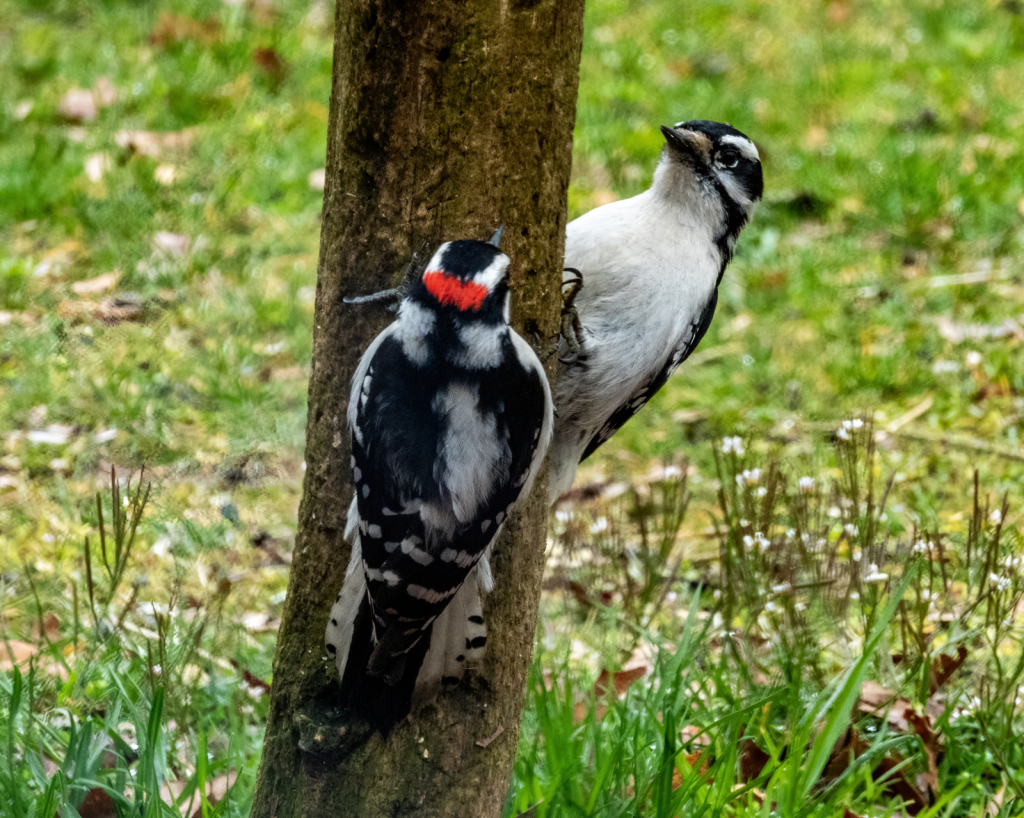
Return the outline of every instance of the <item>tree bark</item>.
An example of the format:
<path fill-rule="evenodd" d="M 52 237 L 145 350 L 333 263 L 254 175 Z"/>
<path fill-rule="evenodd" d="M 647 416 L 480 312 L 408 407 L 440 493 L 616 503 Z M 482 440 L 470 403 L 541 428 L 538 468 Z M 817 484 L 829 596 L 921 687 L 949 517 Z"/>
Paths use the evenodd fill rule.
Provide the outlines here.
<path fill-rule="evenodd" d="M 307 432 L 306 471 L 294 560 L 274 665 L 270 715 L 252 812 L 253 818 L 315 818 L 319 816 L 498 816 L 507 796 L 535 631 L 543 564 L 546 506 L 544 485 L 536 485 L 529 501 L 509 523 L 492 559 L 497 587 L 484 601 L 489 635 L 485 665 L 453 693 L 441 697 L 383 739 L 337 710 L 337 674 L 323 647 L 327 614 L 342 583 L 350 551 L 342 536 L 351 493 L 350 440 L 345 419 L 350 380 L 363 350 L 392 317 L 378 307 L 344 305 L 343 296 L 372 292 L 393 285 L 415 249 L 431 253 L 443 239 L 485 237 L 504 224 L 502 248 L 512 258 L 513 325 L 534 346 L 552 348 L 557 341 L 562 257 L 582 32 L 583 0 L 425 0 L 417 3 L 380 0 L 339 0 L 336 14 L 334 61 Z M 502 728 L 502 734 L 484 748 L 476 744 Z"/>

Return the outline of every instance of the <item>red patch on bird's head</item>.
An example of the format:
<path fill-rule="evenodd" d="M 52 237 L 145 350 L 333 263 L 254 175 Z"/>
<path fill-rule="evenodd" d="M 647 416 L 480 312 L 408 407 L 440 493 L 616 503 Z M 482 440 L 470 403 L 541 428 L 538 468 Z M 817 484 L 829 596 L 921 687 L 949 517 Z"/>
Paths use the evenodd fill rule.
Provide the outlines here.
<path fill-rule="evenodd" d="M 438 301 L 442 305 L 453 305 L 462 312 L 479 310 L 489 291 L 484 285 L 471 281 L 467 282 L 438 270 L 430 270 L 424 273 L 422 280 L 427 289 Z"/>

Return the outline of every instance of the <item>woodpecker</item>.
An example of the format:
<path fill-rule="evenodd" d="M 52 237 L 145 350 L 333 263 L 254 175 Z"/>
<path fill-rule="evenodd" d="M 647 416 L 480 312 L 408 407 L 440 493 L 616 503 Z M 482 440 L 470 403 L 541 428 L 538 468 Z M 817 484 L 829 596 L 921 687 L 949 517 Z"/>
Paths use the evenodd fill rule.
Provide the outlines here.
<path fill-rule="evenodd" d="M 443 243 L 403 295 L 396 320 L 376 338 L 362 357 L 353 380 L 348 415 L 352 446 L 353 498 L 345 534 L 354 547 L 344 583 L 330 614 L 326 635 L 326 650 L 336 661 L 344 701 L 383 733 L 446 685 L 459 682 L 468 666 L 482 658 L 487 638 L 480 592 L 492 590 L 489 551 L 520 497 L 526 495 L 548 450 L 553 424 L 553 400 L 542 365 L 530 346 L 509 327 L 508 257 L 495 247 L 496 242 L 458 241 Z"/>
<path fill-rule="evenodd" d="M 550 453 L 549 494 L 552 504 L 571 487 L 578 464 L 603 444 L 663 386 L 671 374 L 696 348 L 711 324 L 723 275 L 733 255 L 738 236 L 756 209 L 764 189 L 758 149 L 746 135 L 724 123 L 696 120 L 661 128 L 666 141 L 650 188 L 638 196 L 599 207 L 572 221 L 567 227 L 564 284 L 578 288 L 577 279 L 582 275 L 583 288 L 572 292 L 580 333 L 562 332 L 556 388 L 556 421 Z"/>

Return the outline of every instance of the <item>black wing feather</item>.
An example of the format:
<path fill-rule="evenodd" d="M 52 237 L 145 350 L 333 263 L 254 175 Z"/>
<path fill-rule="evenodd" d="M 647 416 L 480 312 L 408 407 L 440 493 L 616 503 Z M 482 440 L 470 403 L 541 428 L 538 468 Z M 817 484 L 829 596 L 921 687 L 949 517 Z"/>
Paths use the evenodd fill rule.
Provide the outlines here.
<path fill-rule="evenodd" d="M 587 458 L 610 438 L 631 418 L 662 388 L 676 368 L 690 356 L 705 335 L 711 323 L 717 303 L 718 292 L 717 286 L 697 321 L 692 326 L 693 332 L 683 345 L 672 353 L 654 377 L 635 392 L 626 403 L 616 409 L 601 428 L 591 439 L 580 459 L 580 463 Z"/>

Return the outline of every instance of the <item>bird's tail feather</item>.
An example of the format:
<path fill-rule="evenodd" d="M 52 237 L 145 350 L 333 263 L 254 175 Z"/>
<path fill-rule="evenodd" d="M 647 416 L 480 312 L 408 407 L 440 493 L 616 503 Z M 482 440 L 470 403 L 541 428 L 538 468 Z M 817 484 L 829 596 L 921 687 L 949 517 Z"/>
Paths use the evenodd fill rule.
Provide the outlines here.
<path fill-rule="evenodd" d="M 485 581 L 491 576 L 485 557 L 471 573 L 449 604 L 433 623 L 429 645 L 417 678 L 413 700 L 414 707 L 431 699 L 444 687 L 454 685 L 461 681 L 467 668 L 479 663 L 484 656 L 487 632 L 483 617 L 481 589 L 490 590 Z M 486 573 L 481 575 L 481 565 Z"/>

